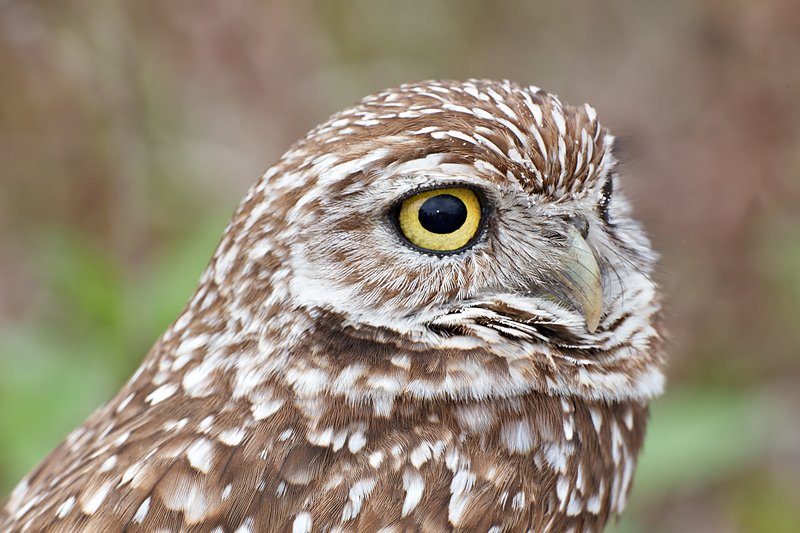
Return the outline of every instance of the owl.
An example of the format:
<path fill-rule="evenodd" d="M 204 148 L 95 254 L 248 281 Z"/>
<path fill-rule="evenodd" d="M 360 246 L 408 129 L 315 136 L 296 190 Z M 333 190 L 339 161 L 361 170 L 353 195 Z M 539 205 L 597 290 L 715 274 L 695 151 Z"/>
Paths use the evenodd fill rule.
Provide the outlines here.
<path fill-rule="evenodd" d="M 193 296 L 122 390 L 75 431 L 15 488 L 0 515 L 1 531 L 382 532 L 596 532 L 624 509 L 645 430 L 649 402 L 664 386 L 659 291 L 651 277 L 656 257 L 620 188 L 613 136 L 600 125 L 592 106 L 571 107 L 542 90 L 505 81 L 469 80 L 416 82 L 369 96 L 317 126 L 285 153 L 248 192 L 235 213 Z"/>

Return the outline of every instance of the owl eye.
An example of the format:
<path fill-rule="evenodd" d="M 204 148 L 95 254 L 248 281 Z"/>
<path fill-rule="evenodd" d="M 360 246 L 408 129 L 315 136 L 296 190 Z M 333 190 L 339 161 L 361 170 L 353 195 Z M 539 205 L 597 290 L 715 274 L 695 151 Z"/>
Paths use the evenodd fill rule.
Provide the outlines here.
<path fill-rule="evenodd" d="M 480 224 L 482 213 L 481 204 L 475 192 L 467 188 L 456 187 L 430 190 L 415 194 L 405 199 L 397 210 L 397 223 L 404 237 L 413 245 L 422 249 L 440 252 L 448 252 L 460 250 L 469 244 L 477 234 Z"/>

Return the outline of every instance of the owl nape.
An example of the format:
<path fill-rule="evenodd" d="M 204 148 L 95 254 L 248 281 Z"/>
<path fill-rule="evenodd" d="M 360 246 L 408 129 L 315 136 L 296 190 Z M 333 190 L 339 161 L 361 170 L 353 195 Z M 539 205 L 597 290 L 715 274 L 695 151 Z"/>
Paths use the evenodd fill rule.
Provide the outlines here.
<path fill-rule="evenodd" d="M 541 90 L 504 81 L 470 80 L 416 82 L 369 96 L 314 128 L 271 167 L 242 200 L 187 306 L 155 344 L 131 379 L 110 402 L 93 414 L 18 485 L 0 513 L 1 531 L 294 531 L 402 532 L 406 531 L 597 532 L 624 508 L 644 434 L 649 401 L 664 388 L 659 291 L 651 279 L 656 256 L 624 196 L 611 136 L 588 105 L 574 107 Z"/>

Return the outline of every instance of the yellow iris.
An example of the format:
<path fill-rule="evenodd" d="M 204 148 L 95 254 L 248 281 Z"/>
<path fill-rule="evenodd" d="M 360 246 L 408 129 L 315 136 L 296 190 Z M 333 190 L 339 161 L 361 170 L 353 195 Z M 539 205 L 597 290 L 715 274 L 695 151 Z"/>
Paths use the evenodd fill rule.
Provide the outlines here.
<path fill-rule="evenodd" d="M 464 247 L 473 239 L 479 228 L 481 217 L 481 206 L 478 198 L 472 189 L 458 187 L 436 189 L 418 193 L 404 200 L 399 211 L 399 227 L 410 243 L 420 248 L 435 251 L 453 251 Z"/>

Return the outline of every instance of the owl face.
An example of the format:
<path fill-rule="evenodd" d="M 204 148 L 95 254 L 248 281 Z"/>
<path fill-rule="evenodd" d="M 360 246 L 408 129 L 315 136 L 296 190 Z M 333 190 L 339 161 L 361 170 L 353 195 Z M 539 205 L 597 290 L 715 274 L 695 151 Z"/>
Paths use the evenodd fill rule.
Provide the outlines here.
<path fill-rule="evenodd" d="M 606 223 L 598 212 L 603 187 L 595 187 L 580 198 L 570 198 L 557 202 L 524 188 L 514 178 L 485 176 L 466 163 L 439 165 L 426 168 L 375 177 L 375 181 L 348 198 L 335 197 L 316 214 L 326 223 L 314 223 L 304 231 L 310 242 L 297 247 L 294 293 L 302 303 L 338 311 L 353 325 L 383 327 L 418 340 L 438 342 L 480 322 L 476 313 L 491 304 L 517 307 L 529 319 L 537 319 L 541 312 L 555 313 L 582 335 L 595 332 L 603 307 L 603 272 L 590 241 L 608 244 L 601 234 Z"/>
<path fill-rule="evenodd" d="M 330 376 L 350 362 L 384 377 L 391 375 L 396 395 L 445 396 L 508 396 L 531 389 L 606 398 L 651 396 L 662 388 L 655 319 L 660 308 L 650 276 L 655 256 L 621 193 L 611 137 L 599 124 L 592 107 L 572 108 L 538 89 L 475 80 L 463 83 L 421 82 L 368 97 L 310 132 L 254 188 L 229 232 L 238 246 L 221 245 L 217 266 L 246 251 L 245 268 L 221 270 L 247 275 L 264 270 L 257 252 L 269 251 L 281 265 L 270 273 L 269 296 L 242 279 L 221 284 L 250 288 L 239 292 L 250 303 L 279 297 L 309 317 L 308 331 L 336 325 L 328 334 L 348 337 L 340 359 L 333 348 L 305 347 L 301 350 Z M 438 369 L 434 378 L 412 364 L 421 360 Z M 352 346 L 365 344 L 363 360 Z M 356 388 L 358 395 L 376 392 Z"/>

